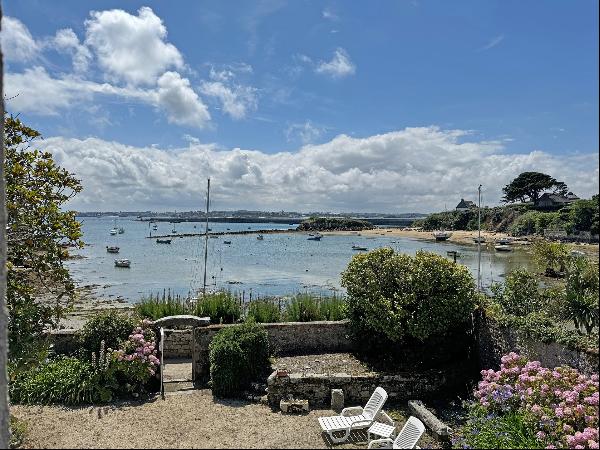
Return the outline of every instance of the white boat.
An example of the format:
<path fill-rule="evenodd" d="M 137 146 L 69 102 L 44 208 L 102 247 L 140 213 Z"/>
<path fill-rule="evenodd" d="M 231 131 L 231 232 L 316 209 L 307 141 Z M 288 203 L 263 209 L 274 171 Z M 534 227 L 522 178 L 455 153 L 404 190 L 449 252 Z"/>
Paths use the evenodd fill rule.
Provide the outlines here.
<path fill-rule="evenodd" d="M 509 252 L 513 251 L 513 248 L 509 245 L 503 244 L 499 244 L 494 246 L 495 250 L 499 252 Z"/>
<path fill-rule="evenodd" d="M 118 234 L 118 229 L 114 228 L 109 231 L 110 235 L 114 235 Z"/>
<path fill-rule="evenodd" d="M 317 233 L 315 234 L 309 234 L 309 238 L 308 236 L 307 240 L 320 241 L 323 236 L 321 234 Z"/>
<path fill-rule="evenodd" d="M 106 246 L 106 249 L 108 253 L 119 253 L 120 248 L 117 246 Z"/>
<path fill-rule="evenodd" d="M 260 233 L 257 237 L 257 240 L 264 240 L 264 236 L 261 234 Z"/>
<path fill-rule="evenodd" d="M 154 225 L 153 225 L 152 229 L 156 231 L 158 228 L 156 224 Z"/>
<path fill-rule="evenodd" d="M 498 238 L 500 239 L 496 239 L 496 243 L 500 245 L 511 245 L 513 241 L 511 238 Z"/>
<path fill-rule="evenodd" d="M 130 268 L 131 264 L 131 261 L 127 259 L 116 259 L 114 262 L 115 266 L 117 267 L 126 268 Z"/>
<path fill-rule="evenodd" d="M 365 247 L 357 245 L 353 245 L 352 248 L 354 250 L 362 251 L 366 251 L 369 250 Z"/>
<path fill-rule="evenodd" d="M 452 235 L 452 233 L 451 232 L 443 231 L 434 231 L 433 234 L 434 238 L 435 236 L 436 241 L 445 241 L 449 239 Z"/>

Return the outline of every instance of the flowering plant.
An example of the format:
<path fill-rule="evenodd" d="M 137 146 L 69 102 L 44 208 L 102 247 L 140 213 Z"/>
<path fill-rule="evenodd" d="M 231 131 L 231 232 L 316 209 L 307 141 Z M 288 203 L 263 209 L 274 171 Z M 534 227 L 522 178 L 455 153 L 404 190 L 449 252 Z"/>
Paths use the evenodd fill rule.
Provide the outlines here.
<path fill-rule="evenodd" d="M 597 374 L 589 376 L 569 367 L 545 368 L 537 361 L 530 361 L 514 352 L 502 357 L 500 371 L 485 370 L 481 372 L 483 378 L 474 393 L 476 401 L 475 409 L 489 415 L 489 419 L 518 413 L 524 418 L 524 422 L 532 429 L 539 444 L 548 448 L 598 448 L 598 419 L 599 383 Z"/>
<path fill-rule="evenodd" d="M 149 381 L 150 377 L 154 376 L 160 364 L 160 361 L 157 356 L 156 336 L 150 327 L 152 322 L 144 318 L 140 323 L 133 331 L 126 341 L 123 342 L 118 350 L 112 351 L 113 358 L 119 371 L 123 372 L 126 379 L 126 387 L 128 392 L 137 392 L 143 390 L 143 386 Z"/>

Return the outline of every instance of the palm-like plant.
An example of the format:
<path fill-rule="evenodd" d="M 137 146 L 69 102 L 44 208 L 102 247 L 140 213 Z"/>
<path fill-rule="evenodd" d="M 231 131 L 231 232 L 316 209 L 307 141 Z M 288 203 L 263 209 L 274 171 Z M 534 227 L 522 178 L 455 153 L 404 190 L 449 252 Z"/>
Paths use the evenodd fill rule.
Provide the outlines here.
<path fill-rule="evenodd" d="M 598 327 L 599 323 L 599 277 L 598 266 L 586 258 L 582 257 L 577 257 L 570 261 L 566 283 L 566 293 L 564 313 L 564 318 L 568 320 L 572 320 L 577 330 L 584 328 L 587 334 L 591 334 L 594 329 Z"/>

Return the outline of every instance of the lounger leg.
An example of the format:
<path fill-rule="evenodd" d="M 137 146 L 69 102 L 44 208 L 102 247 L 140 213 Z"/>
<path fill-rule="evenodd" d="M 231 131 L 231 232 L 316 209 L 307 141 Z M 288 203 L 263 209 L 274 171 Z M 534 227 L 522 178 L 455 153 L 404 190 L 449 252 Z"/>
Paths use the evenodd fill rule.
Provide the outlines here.
<path fill-rule="evenodd" d="M 334 436 L 334 432 L 332 431 L 327 432 L 332 442 L 336 444 L 342 443 L 346 441 L 349 437 L 350 433 L 350 429 L 346 429 L 343 436 L 339 438 L 338 438 Z"/>

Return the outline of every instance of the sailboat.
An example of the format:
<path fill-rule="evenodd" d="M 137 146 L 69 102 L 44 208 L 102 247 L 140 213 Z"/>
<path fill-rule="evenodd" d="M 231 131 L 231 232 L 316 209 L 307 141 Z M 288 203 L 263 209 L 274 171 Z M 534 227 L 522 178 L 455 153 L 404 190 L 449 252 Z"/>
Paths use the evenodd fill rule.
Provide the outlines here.
<path fill-rule="evenodd" d="M 110 235 L 115 235 L 119 233 L 119 230 L 116 225 L 116 219 L 114 219 L 113 222 L 113 228 L 109 231 Z"/>

